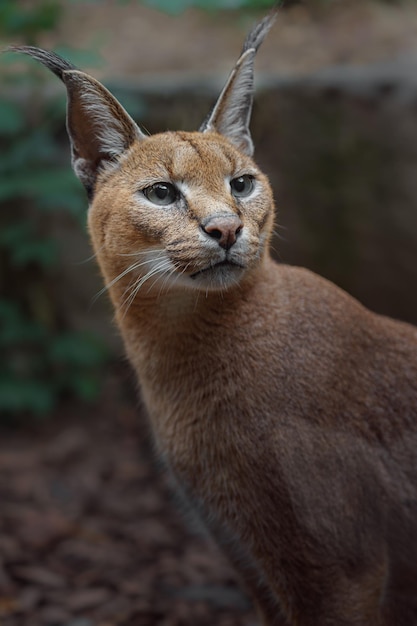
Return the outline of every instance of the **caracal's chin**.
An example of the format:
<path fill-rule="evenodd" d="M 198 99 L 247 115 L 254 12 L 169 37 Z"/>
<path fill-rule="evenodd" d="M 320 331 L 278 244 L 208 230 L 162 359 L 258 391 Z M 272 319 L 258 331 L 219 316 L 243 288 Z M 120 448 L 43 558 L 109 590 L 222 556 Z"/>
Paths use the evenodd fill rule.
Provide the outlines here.
<path fill-rule="evenodd" d="M 225 290 L 238 285 L 246 273 L 246 268 L 242 265 L 229 261 L 224 261 L 215 264 L 194 273 L 188 276 L 189 287 L 205 291 L 210 290 Z"/>

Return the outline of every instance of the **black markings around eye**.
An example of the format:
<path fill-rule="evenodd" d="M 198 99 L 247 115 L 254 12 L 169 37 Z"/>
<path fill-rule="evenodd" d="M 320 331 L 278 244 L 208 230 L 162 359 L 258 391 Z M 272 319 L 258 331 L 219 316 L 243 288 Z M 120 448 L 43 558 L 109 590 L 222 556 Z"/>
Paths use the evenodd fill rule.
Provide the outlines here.
<path fill-rule="evenodd" d="M 249 196 L 252 192 L 254 188 L 254 177 L 250 175 L 243 175 L 230 180 L 230 186 L 232 195 L 238 198 L 243 198 Z"/>
<path fill-rule="evenodd" d="M 149 201 L 156 205 L 161 206 L 167 206 L 176 202 L 179 196 L 179 192 L 177 188 L 171 183 L 167 182 L 159 182 L 143 189 L 142 192 Z"/>

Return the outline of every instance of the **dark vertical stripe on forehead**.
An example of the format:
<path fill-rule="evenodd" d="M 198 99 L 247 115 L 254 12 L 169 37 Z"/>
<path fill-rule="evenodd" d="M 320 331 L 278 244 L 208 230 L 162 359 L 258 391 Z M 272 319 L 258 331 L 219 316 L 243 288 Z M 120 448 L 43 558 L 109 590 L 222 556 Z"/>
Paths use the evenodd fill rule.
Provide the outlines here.
<path fill-rule="evenodd" d="M 183 141 L 191 146 L 200 158 L 202 160 L 204 160 L 204 156 L 198 144 L 190 138 L 190 137 L 187 133 L 183 133 L 179 132 L 178 134 Z"/>
<path fill-rule="evenodd" d="M 225 157 L 230 163 L 232 172 L 237 170 L 237 164 L 234 146 L 229 146 L 227 142 L 221 141 L 216 142 L 214 139 L 203 134 L 201 134 L 201 138 L 207 145 L 208 149 L 218 153 Z M 190 134 L 186 132 L 176 132 L 182 141 L 189 144 L 203 162 L 208 159 L 202 148 L 204 143 L 201 145 L 199 141 L 190 136 Z"/>
<path fill-rule="evenodd" d="M 221 152 L 224 157 L 230 162 L 231 166 L 231 171 L 234 172 L 237 170 L 237 163 L 235 154 L 235 150 L 232 146 L 228 147 L 227 143 L 219 142 L 218 147 L 219 152 Z"/>

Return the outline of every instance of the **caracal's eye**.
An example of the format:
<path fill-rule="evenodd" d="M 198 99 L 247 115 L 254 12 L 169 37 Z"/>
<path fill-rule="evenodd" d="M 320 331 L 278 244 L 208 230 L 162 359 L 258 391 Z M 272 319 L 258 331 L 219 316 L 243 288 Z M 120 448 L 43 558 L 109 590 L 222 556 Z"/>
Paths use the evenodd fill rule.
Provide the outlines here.
<path fill-rule="evenodd" d="M 173 203 L 177 200 L 178 196 L 178 191 L 176 187 L 171 183 L 165 182 L 158 182 L 142 190 L 143 193 L 148 200 L 157 205 L 164 206 L 169 205 Z"/>
<path fill-rule="evenodd" d="M 238 177 L 231 180 L 230 185 L 232 194 L 236 197 L 246 197 L 250 195 L 254 187 L 253 176 L 249 175 L 243 175 Z"/>

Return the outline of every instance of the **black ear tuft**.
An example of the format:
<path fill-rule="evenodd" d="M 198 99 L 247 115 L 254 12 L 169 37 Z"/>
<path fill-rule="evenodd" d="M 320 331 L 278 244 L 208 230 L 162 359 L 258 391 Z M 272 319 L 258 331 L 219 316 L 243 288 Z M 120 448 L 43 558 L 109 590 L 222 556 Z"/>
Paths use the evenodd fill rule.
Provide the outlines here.
<path fill-rule="evenodd" d="M 267 15 L 251 29 L 246 38 L 243 46 L 241 55 L 250 49 L 254 49 L 256 52 L 264 40 L 275 21 L 277 16 L 278 5 L 272 9 L 270 13 Z"/>
<path fill-rule="evenodd" d="M 10 46 L 4 51 L 10 51 L 24 53 L 39 61 L 62 80 L 64 72 L 73 70 L 77 70 L 77 67 L 57 54 L 53 52 L 48 51 L 32 46 L 25 46 Z"/>
<path fill-rule="evenodd" d="M 253 152 L 253 144 L 250 133 L 249 126 L 253 100 L 253 66 L 256 53 L 275 20 L 278 8 L 277 4 L 272 11 L 251 29 L 245 41 L 241 55 L 231 73 L 227 82 L 209 116 L 200 128 L 201 132 L 215 131 L 225 136 L 241 151 L 251 156 Z"/>

